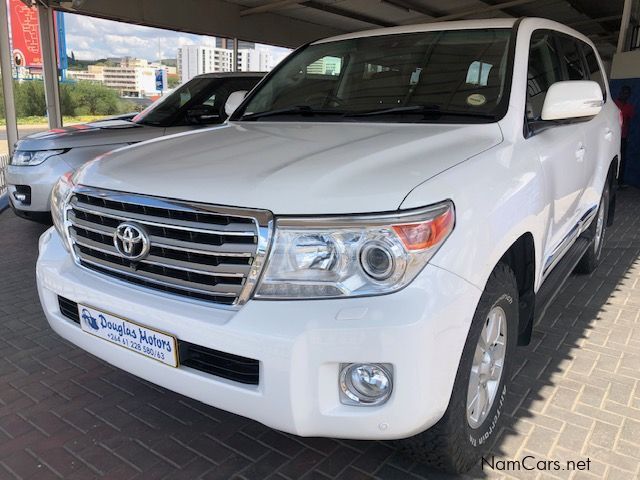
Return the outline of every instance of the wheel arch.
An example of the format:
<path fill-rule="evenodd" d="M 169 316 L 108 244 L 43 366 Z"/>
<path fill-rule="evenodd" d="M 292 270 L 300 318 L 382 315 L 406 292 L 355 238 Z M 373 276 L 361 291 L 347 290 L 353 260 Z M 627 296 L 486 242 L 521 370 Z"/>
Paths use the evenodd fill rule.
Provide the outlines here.
<path fill-rule="evenodd" d="M 500 262 L 509 266 L 515 275 L 518 287 L 519 303 L 518 345 L 527 345 L 530 340 L 533 327 L 535 299 L 535 274 L 536 270 L 535 257 L 535 243 L 533 234 L 530 232 L 526 232 L 516 239 L 516 240 L 501 257 Z"/>

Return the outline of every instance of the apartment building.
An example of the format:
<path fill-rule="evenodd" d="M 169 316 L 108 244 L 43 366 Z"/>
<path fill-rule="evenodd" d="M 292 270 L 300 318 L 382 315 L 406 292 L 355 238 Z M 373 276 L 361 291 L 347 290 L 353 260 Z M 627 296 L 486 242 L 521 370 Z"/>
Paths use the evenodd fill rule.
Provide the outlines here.
<path fill-rule="evenodd" d="M 233 72 L 233 50 L 228 48 L 214 47 L 198 45 L 189 45 L 178 48 L 177 65 L 181 82 L 185 82 L 199 74 L 214 72 Z M 251 48 L 238 48 L 238 71 L 270 71 L 283 57 L 275 57 L 268 48 L 255 47 Z M 239 46 L 247 47 L 255 44 L 247 42 L 240 42 Z M 228 41 L 219 45 L 229 45 Z"/>
<path fill-rule="evenodd" d="M 167 69 L 166 66 L 151 64 L 145 60 L 132 58 L 124 58 L 119 65 L 115 66 L 101 65 L 90 65 L 86 71 L 74 70 L 68 70 L 67 75 L 69 79 L 81 80 L 98 82 L 110 88 L 117 90 L 121 96 L 139 98 L 154 95 L 161 93 L 156 87 L 156 73 L 158 69 Z"/>

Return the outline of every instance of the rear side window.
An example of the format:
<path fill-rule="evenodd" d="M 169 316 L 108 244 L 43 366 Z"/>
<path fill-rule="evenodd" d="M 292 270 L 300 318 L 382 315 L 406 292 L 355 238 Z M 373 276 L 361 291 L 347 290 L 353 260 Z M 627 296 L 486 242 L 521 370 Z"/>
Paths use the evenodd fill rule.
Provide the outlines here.
<path fill-rule="evenodd" d="M 558 39 L 560 47 L 562 61 L 566 69 L 567 76 L 566 80 L 585 80 L 589 79 L 582 56 L 580 45 L 581 42 L 574 38 L 566 35 L 558 34 Z"/>
<path fill-rule="evenodd" d="M 540 120 L 542 109 L 547 92 L 550 86 L 554 83 L 563 79 L 562 71 L 559 52 L 557 51 L 554 34 L 548 31 L 536 31 L 532 36 L 530 46 L 528 65 L 527 84 L 527 118 L 530 120 Z"/>
<path fill-rule="evenodd" d="M 605 84 L 606 80 L 598 62 L 596 53 L 592 47 L 586 43 L 582 43 L 582 46 L 586 61 L 588 70 L 589 79 L 597 82 L 600 86 L 603 94 L 603 98 L 606 100 L 607 93 Z"/>

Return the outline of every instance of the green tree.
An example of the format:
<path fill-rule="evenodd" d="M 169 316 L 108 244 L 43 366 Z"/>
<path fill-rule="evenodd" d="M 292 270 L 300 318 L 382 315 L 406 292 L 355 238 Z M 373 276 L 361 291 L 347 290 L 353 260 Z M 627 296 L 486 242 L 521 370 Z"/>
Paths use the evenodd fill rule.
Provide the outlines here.
<path fill-rule="evenodd" d="M 17 115 L 18 117 L 33 116 L 41 116 L 46 115 L 46 103 L 44 91 L 44 86 L 42 81 L 25 81 L 17 84 L 17 87 L 14 91 Z"/>
<path fill-rule="evenodd" d="M 76 105 L 73 96 L 73 90 L 74 84 L 64 83 L 60 85 L 59 93 L 61 108 L 62 115 L 67 116 L 76 116 Z"/>
<path fill-rule="evenodd" d="M 122 107 L 117 92 L 102 85 L 90 82 L 80 81 L 74 85 L 70 92 L 71 98 L 75 107 L 75 115 L 111 115 L 121 113 Z"/>
<path fill-rule="evenodd" d="M 168 86 L 170 88 L 174 88 L 180 85 L 180 79 L 178 75 L 176 74 L 171 74 L 167 76 Z"/>
<path fill-rule="evenodd" d="M 112 115 L 131 112 L 136 110 L 136 105 L 119 97 L 117 92 L 102 85 L 91 82 L 82 81 L 75 83 L 60 83 L 59 94 L 62 114 L 66 116 L 91 115 Z M 21 118 L 31 116 L 46 116 L 46 102 L 43 82 L 39 80 L 14 82 L 14 92 L 17 116 Z M 0 88 L 0 118 L 5 116 L 2 92 Z"/>

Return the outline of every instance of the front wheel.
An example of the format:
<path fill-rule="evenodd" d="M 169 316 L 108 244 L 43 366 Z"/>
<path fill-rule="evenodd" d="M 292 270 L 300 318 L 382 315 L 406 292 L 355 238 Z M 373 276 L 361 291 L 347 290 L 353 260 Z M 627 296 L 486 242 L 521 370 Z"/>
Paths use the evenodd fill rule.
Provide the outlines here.
<path fill-rule="evenodd" d="M 476 309 L 462 354 L 449 405 L 442 419 L 428 430 L 410 438 L 398 441 L 400 448 L 416 460 L 424 462 L 444 471 L 459 473 L 469 470 L 487 451 L 499 429 L 499 423 L 506 394 L 511 360 L 516 346 L 518 322 L 518 291 L 514 272 L 505 264 L 501 263 L 496 266 L 489 279 Z"/>
<path fill-rule="evenodd" d="M 592 242 L 589 248 L 585 253 L 575 268 L 576 273 L 588 274 L 593 272 L 597 267 L 600 261 L 602 254 L 602 250 L 606 235 L 609 208 L 610 192 L 609 180 L 607 179 L 601 198 L 596 216 L 589 228 L 593 236 Z"/>

